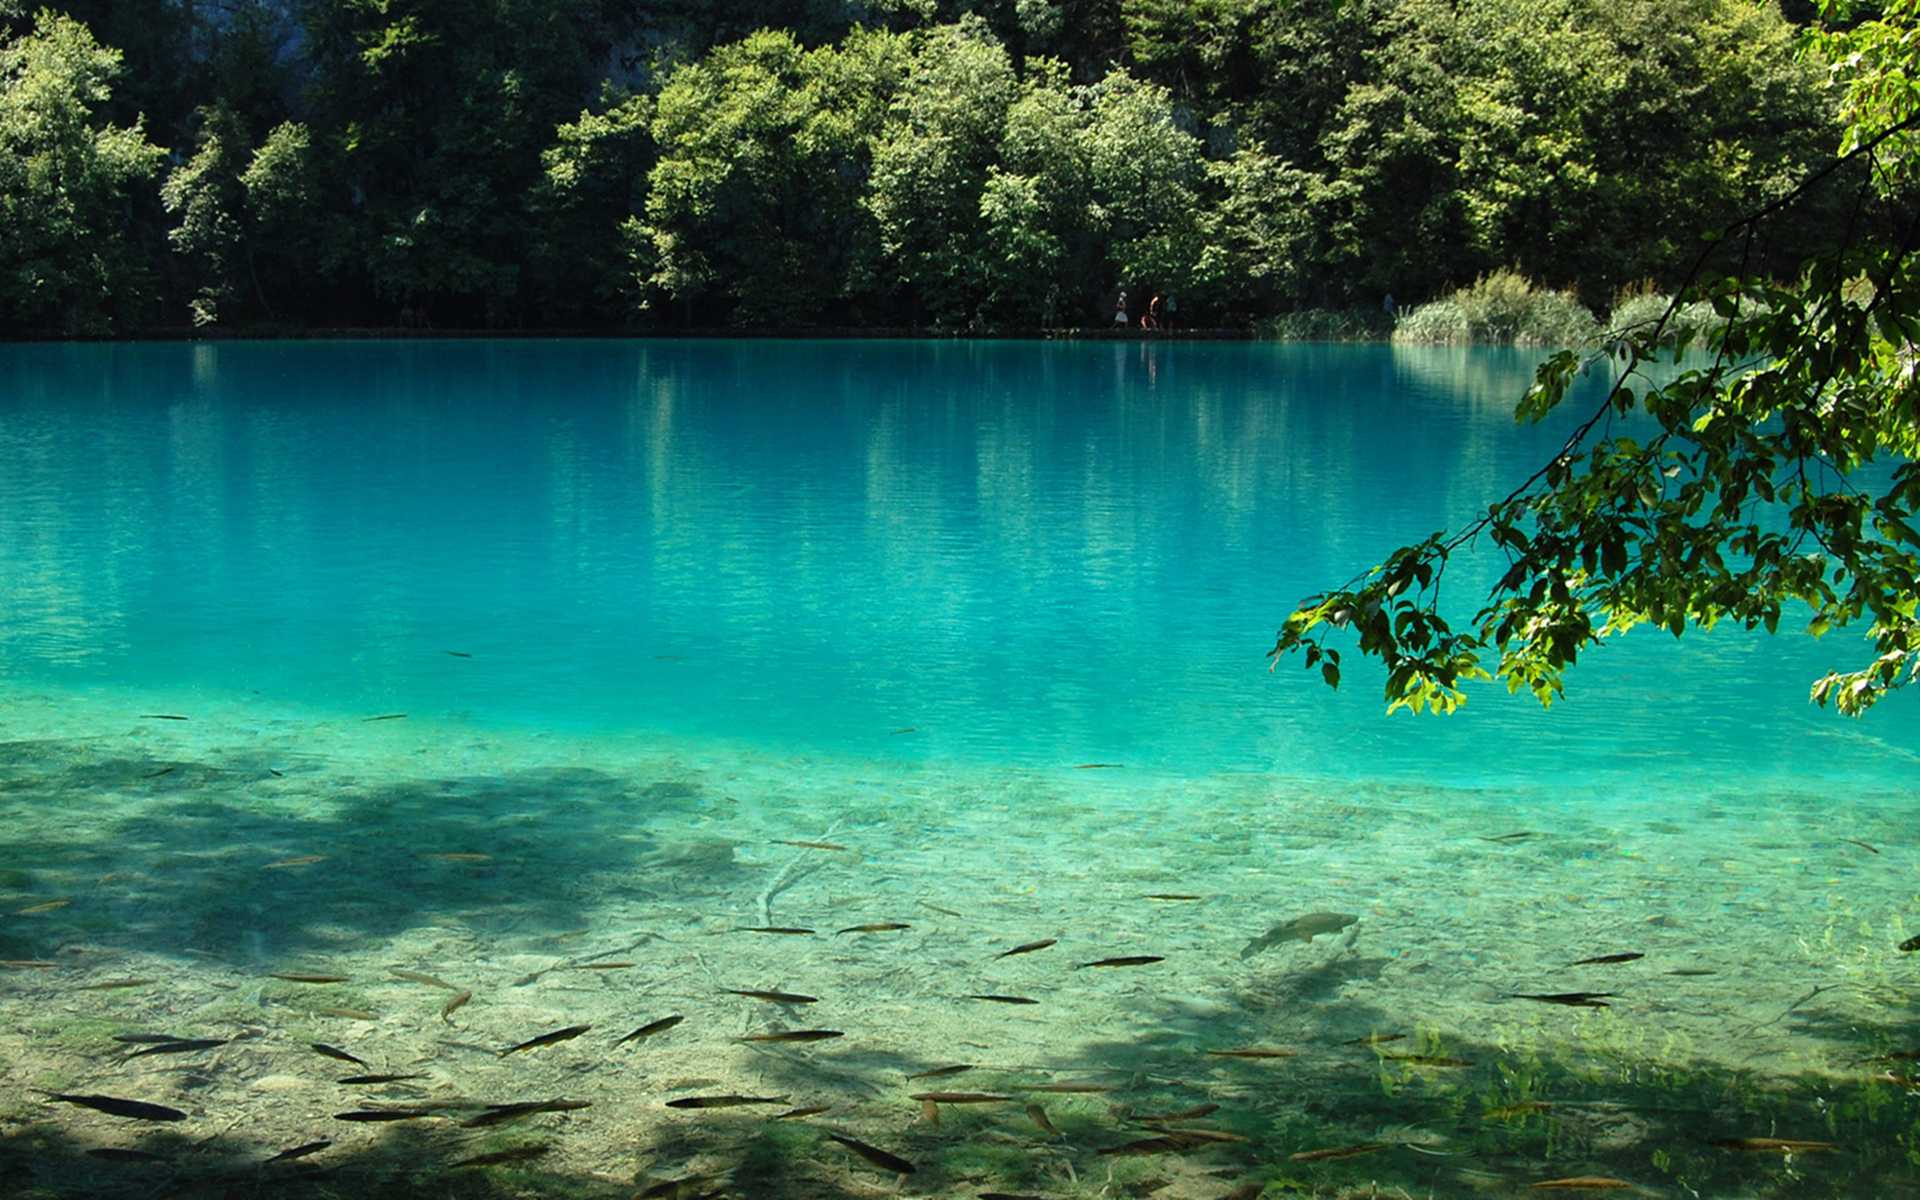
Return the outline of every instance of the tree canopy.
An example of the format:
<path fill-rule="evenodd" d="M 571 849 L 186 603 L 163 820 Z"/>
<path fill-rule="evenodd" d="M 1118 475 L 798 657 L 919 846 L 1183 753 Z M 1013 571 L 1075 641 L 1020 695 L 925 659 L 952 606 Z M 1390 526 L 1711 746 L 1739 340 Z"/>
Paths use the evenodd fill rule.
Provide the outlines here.
<path fill-rule="evenodd" d="M 1812 700 L 1855 715 L 1920 677 L 1920 462 L 1920 276 L 1913 257 L 1920 228 L 1920 0 L 1887 0 L 1870 19 L 1830 0 L 1823 13 L 1843 29 L 1808 32 L 1802 52 L 1833 67 L 1844 124 L 1833 159 L 1728 225 L 1696 260 L 1687 287 L 1658 321 L 1626 332 L 1600 353 L 1615 364 L 1616 381 L 1603 403 L 1583 417 L 1558 454 L 1470 525 L 1399 548 L 1353 582 L 1308 599 L 1285 620 L 1273 655 L 1297 653 L 1337 687 L 1342 663 L 1332 635 L 1352 633 L 1361 652 L 1385 663 L 1388 708 L 1450 712 L 1465 699 L 1467 682 L 1497 678 L 1550 704 L 1584 650 L 1643 623 L 1679 634 L 1725 621 L 1768 631 L 1803 619 L 1814 635 L 1864 623 L 1867 647 L 1811 685 Z M 1470 621 L 1449 620 L 1439 598 L 1450 561 L 1476 543 L 1501 555 L 1503 570 Z M 1839 214 L 1827 236 L 1783 282 L 1762 268 L 1764 251 L 1806 209 Z M 1545 361 L 1516 415 L 1537 421 L 1562 404 L 1583 361 L 1565 351 Z M 1715 316 L 1698 338 L 1677 319 L 1684 303 L 1708 301 Z M 1654 364 L 1690 348 L 1700 353 L 1663 373 Z"/>

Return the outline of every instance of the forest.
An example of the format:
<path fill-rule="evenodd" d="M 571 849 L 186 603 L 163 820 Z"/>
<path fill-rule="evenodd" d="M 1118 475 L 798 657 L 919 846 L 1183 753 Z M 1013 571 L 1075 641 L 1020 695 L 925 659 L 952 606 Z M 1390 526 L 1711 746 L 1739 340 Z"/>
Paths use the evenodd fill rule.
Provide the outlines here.
<path fill-rule="evenodd" d="M 881 329 L 980 334 L 1109 324 L 1118 294 L 1172 293 L 1185 324 L 1243 329 L 1285 314 L 1416 304 L 1494 276 L 1569 295 L 1594 312 L 1676 285 L 1705 238 L 1793 188 L 1831 155 L 1840 128 L 1827 68 L 1803 38 L 1811 7 L 1768 0 L 304 0 L 79 0 L 38 8 L 0 0 L 0 334 L 17 337 L 354 328 L 465 330 Z M 1745 252 L 1748 271 L 1790 273 L 1841 213 L 1806 203 Z"/>

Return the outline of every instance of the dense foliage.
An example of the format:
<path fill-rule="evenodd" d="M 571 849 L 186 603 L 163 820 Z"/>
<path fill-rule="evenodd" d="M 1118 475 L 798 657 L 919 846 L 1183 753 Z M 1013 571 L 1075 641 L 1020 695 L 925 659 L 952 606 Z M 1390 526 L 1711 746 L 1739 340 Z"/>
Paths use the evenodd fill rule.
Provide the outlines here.
<path fill-rule="evenodd" d="M 1336 634 L 1385 663 L 1388 707 L 1451 712 L 1464 698 L 1463 684 L 1496 676 L 1550 704 L 1580 654 L 1604 638 L 1646 623 L 1679 634 L 1725 621 L 1769 631 L 1804 620 L 1814 636 L 1864 623 L 1867 637 L 1836 646 L 1836 667 L 1811 685 L 1813 700 L 1858 715 L 1920 674 L 1920 274 L 1914 256 L 1920 237 L 1920 0 L 1887 0 L 1870 19 L 1816 38 L 1843 94 L 1839 159 L 1736 222 L 1714 252 L 1697 258 L 1690 289 L 1606 350 L 1622 362 L 1607 400 L 1583 418 L 1558 455 L 1470 526 L 1403 547 L 1348 585 L 1308 599 L 1285 621 L 1273 654 L 1296 652 L 1337 686 L 1342 668 Z M 1498 552 L 1500 575 L 1471 621 L 1455 625 L 1441 609 L 1441 588 L 1452 558 L 1477 542 Z M 1801 211 L 1836 211 L 1844 213 L 1797 271 L 1780 280 L 1764 270 L 1759 250 Z M 1565 351 L 1545 362 L 1518 415 L 1536 421 L 1562 404 L 1582 361 Z M 1709 353 L 1660 383 L 1642 369 L 1675 347 L 1702 346 Z M 1839 23 L 1858 16 L 1851 5 L 1829 1 L 1826 14 Z"/>
<path fill-rule="evenodd" d="M 1506 267 L 1602 309 L 1624 285 L 1667 287 L 1706 233 L 1796 186 L 1835 136 L 1833 91 L 1774 0 L 737 0 L 226 0 L 69 0 L 35 12 L 0 1 L 0 321 L 15 331 L 87 331 L 143 324 L 410 324 L 494 328 L 628 325 L 921 325 L 979 329 L 1101 322 L 1125 288 L 1135 315 L 1151 290 L 1173 291 L 1186 320 L 1220 324 L 1297 311 L 1429 300 Z M 1757 270 L 1790 269 L 1834 213 L 1802 204 L 1752 247 Z"/>

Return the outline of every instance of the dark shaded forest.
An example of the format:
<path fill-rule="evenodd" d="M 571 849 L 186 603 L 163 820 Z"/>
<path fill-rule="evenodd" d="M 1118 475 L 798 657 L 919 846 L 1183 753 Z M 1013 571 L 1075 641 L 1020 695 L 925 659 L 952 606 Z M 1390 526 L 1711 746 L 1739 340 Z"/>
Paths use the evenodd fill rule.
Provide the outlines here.
<path fill-rule="evenodd" d="M 1278 313 L 1424 301 L 1504 269 L 1605 311 L 1622 296 L 1670 287 L 1705 238 L 1740 213 L 1782 195 L 1832 152 L 1838 130 L 1825 65 L 1799 45 L 1808 13 L 1767 0 L 438 0 L 76 0 L 36 11 L 0 0 L 0 330 L 18 336 L 122 333 L 194 326 L 269 332 L 363 326 L 452 329 L 907 328 L 960 332 L 1108 324 L 1118 293 L 1171 292 L 1186 323 L 1239 327 Z M 1788 271 L 1838 214 L 1808 205 L 1749 250 L 1750 269 Z"/>

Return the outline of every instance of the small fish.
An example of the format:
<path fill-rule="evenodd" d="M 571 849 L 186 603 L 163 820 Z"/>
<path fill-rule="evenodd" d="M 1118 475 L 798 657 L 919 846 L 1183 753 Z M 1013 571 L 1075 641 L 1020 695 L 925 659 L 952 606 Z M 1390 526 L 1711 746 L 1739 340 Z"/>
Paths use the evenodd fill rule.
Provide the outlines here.
<path fill-rule="evenodd" d="M 1211 1056 L 1250 1059 L 1272 1059 L 1296 1057 L 1297 1051 L 1283 1048 L 1248 1047 L 1228 1049 L 1206 1049 L 1204 1053 Z"/>
<path fill-rule="evenodd" d="M 133 978 L 114 980 L 79 986 L 73 990 L 80 991 L 100 991 L 124 989 L 148 985 L 159 981 L 148 978 Z"/>
<path fill-rule="evenodd" d="M 63 898 L 45 902 L 15 911 L 13 915 L 17 916 L 34 915 L 54 911 L 65 907 L 71 904 L 72 900 L 68 898 Z"/>
<path fill-rule="evenodd" d="M 153 719 L 177 721 L 185 721 L 190 719 L 187 716 L 175 714 L 154 713 L 156 714 L 139 714 L 140 719 Z"/>
<path fill-rule="evenodd" d="M 113 1035 L 112 1041 L 128 1044 L 150 1044 L 175 1043 L 190 1040 L 183 1036 L 159 1033 L 133 1033 L 129 1034 Z"/>
<path fill-rule="evenodd" d="M 585 970 L 615 970 L 628 969 L 638 965 L 633 961 L 604 961 L 600 962 L 573 964 L 570 969 Z"/>
<path fill-rule="evenodd" d="M 1036 1005 L 1041 1002 L 1034 999 L 1016 996 L 992 994 L 969 994 L 966 998 L 976 1000 L 1018 1005 Z"/>
<path fill-rule="evenodd" d="M 1042 940 L 1026 943 L 995 955 L 996 959 L 1036 952 L 1057 945 L 1057 939 L 1049 938 Z"/>
<path fill-rule="evenodd" d="M 278 778 L 284 778 L 284 772 L 270 767 L 266 769 L 271 777 Z"/>
<path fill-rule="evenodd" d="M 918 904 L 940 914 L 956 918 L 960 918 L 964 915 L 952 909 L 947 908 L 922 900 L 916 900 Z"/>
<path fill-rule="evenodd" d="M 187 1119 L 187 1114 L 179 1110 L 157 1104 L 102 1095 L 72 1094 L 47 1092 L 42 1093 L 57 1101 L 91 1108 L 111 1115 L 133 1119 L 155 1121 L 177 1121 Z"/>
<path fill-rule="evenodd" d="M 785 845 L 801 848 L 840 852 L 848 851 L 849 847 L 840 844 L 822 841 L 774 839 L 773 844 Z"/>
<path fill-rule="evenodd" d="M 1339 1043 L 1343 1045 L 1352 1046 L 1364 1045 L 1368 1046 L 1389 1043 L 1405 1039 L 1406 1035 L 1398 1033 L 1376 1033 Z"/>
<path fill-rule="evenodd" d="M 1158 893 L 1144 895 L 1143 899 L 1166 902 L 1190 902 L 1204 900 L 1204 896 L 1193 894 L 1181 894 Z"/>
<path fill-rule="evenodd" d="M 733 1094 L 722 1095 L 685 1097 L 665 1102 L 667 1107 L 686 1109 L 722 1108 L 755 1105 L 785 1104 L 789 1102 L 789 1096 L 758 1097 Z"/>
<path fill-rule="evenodd" d="M 1402 1062 L 1417 1066 L 1456 1068 L 1466 1068 L 1474 1065 L 1472 1061 L 1455 1057 L 1418 1054 L 1386 1054 L 1382 1056 L 1386 1060 Z"/>
<path fill-rule="evenodd" d="M 1539 1002 L 1569 1006 L 1595 1008 L 1606 1008 L 1611 1006 L 1604 1001 L 1608 998 L 1617 998 L 1617 994 L 1609 993 L 1570 992 L 1549 994 L 1508 994 L 1509 998 L 1525 999 Z"/>
<path fill-rule="evenodd" d="M 1680 968 L 1670 970 L 1664 973 L 1670 976 L 1695 977 L 1716 975 L 1717 971 L 1713 969 L 1701 968 Z"/>
<path fill-rule="evenodd" d="M 929 1098 L 921 1100 L 923 1119 L 936 1128 L 940 1127 L 941 1121 L 938 1104 Z"/>
<path fill-rule="evenodd" d="M 1351 913 L 1315 912 L 1273 926 L 1265 933 L 1249 941 L 1239 954 L 1241 961 L 1284 941 L 1301 941 L 1310 943 L 1316 935 L 1336 933 L 1356 923 L 1360 919 Z"/>
<path fill-rule="evenodd" d="M 144 780 L 150 780 L 160 778 L 173 773 L 177 770 L 177 766 L 168 766 L 163 768 L 143 774 L 139 777 Z"/>
<path fill-rule="evenodd" d="M 883 1150 L 852 1138 L 839 1134 L 830 1132 L 826 1135 L 832 1140 L 844 1146 L 873 1164 L 887 1170 L 902 1174 L 910 1174 L 916 1172 L 916 1167 L 906 1160 Z"/>
<path fill-rule="evenodd" d="M 1136 1116 L 1135 1120 L 1142 1123 L 1163 1124 L 1181 1121 L 1201 1119 L 1219 1110 L 1219 1105 L 1215 1103 L 1205 1103 L 1189 1109 L 1174 1113 Z"/>
<path fill-rule="evenodd" d="M 1044 1108 L 1038 1104 L 1028 1104 L 1025 1109 L 1026 1114 L 1036 1127 L 1049 1137 L 1059 1137 L 1059 1131 L 1050 1120 Z"/>
<path fill-rule="evenodd" d="M 1245 1136 L 1222 1130 L 1202 1128 L 1181 1128 L 1162 1130 L 1166 1135 L 1175 1139 L 1195 1145 L 1243 1142 L 1249 1141 Z"/>
<path fill-rule="evenodd" d="M 909 1080 L 947 1077 L 970 1070 L 975 1069 L 972 1064 L 954 1064 L 933 1069 L 905 1076 Z"/>
<path fill-rule="evenodd" d="M 1136 955 L 1109 958 L 1078 964 L 1075 969 L 1123 967 L 1145 965 L 1166 961 L 1164 956 L 1150 955 Z"/>
<path fill-rule="evenodd" d="M 572 1039 L 590 1030 L 592 1025 L 582 1024 L 563 1028 L 543 1034 L 498 1052 L 500 1058 L 517 1052 L 546 1046 Z"/>
<path fill-rule="evenodd" d="M 309 1048 L 319 1054 L 337 1060 L 352 1063 L 363 1067 L 371 1065 L 363 1059 L 336 1047 L 320 1043 L 312 1043 Z"/>
<path fill-rule="evenodd" d="M 1120 763 L 1098 762 L 1075 764 L 1073 769 L 1082 770 L 1107 769 L 1118 769 L 1125 765 Z"/>
<path fill-rule="evenodd" d="M 769 1119 L 778 1120 L 793 1120 L 821 1114 L 830 1111 L 833 1106 L 829 1105 L 817 1105 L 792 1109 L 775 1115 Z"/>
<path fill-rule="evenodd" d="M 313 1010 L 318 1015 L 363 1021 L 370 1021 L 378 1019 L 376 1014 L 369 1011 L 356 1009 L 335 1007 L 324 1007 Z"/>
<path fill-rule="evenodd" d="M 1478 840 L 1496 843 L 1504 843 L 1524 840 L 1545 835 L 1535 831 L 1519 831 L 1495 836 L 1481 836 Z"/>
<path fill-rule="evenodd" d="M 265 1160 L 266 1163 L 289 1161 L 311 1155 L 327 1148 L 334 1143 L 330 1140 L 320 1140 L 303 1144 L 280 1152 Z"/>
<path fill-rule="evenodd" d="M 773 991 L 730 989 L 722 989 L 724 992 L 767 1002 L 789 1004 L 815 1003 L 819 998 L 811 996 Z"/>
<path fill-rule="evenodd" d="M 431 1109 L 379 1109 L 377 1110 L 358 1110 L 333 1114 L 334 1118 L 341 1121 L 371 1123 L 394 1122 L 422 1118 L 434 1115 Z"/>
<path fill-rule="evenodd" d="M 1121 1145 L 1100 1149 L 1098 1153 L 1104 1156 L 1125 1156 L 1178 1152 L 1193 1148 L 1192 1144 L 1170 1135 L 1136 1140 Z"/>
<path fill-rule="evenodd" d="M 1843 839 L 1843 841 L 1865 849 L 1870 852 L 1877 855 L 1881 853 L 1878 849 L 1866 842 L 1858 839 L 1848 838 Z"/>
<path fill-rule="evenodd" d="M 424 1074 L 366 1074 L 340 1078 L 337 1082 L 348 1085 L 375 1085 L 426 1078 Z"/>
<path fill-rule="evenodd" d="M 1116 1090 L 1113 1086 L 1099 1083 L 1087 1082 L 1052 1082 L 1043 1084 L 1019 1086 L 1018 1090 L 1026 1092 L 1058 1094 L 1083 1094 L 1106 1093 Z"/>
<path fill-rule="evenodd" d="M 991 1093 L 937 1091 L 909 1094 L 911 1099 L 951 1104 L 975 1104 L 1011 1102 L 1014 1098 L 1010 1096 Z"/>
<path fill-rule="evenodd" d="M 493 855 L 476 852 L 430 852 L 421 854 L 419 857 L 446 863 L 463 864 L 479 864 L 493 861 Z"/>
<path fill-rule="evenodd" d="M 103 1147 L 90 1149 L 86 1153 L 91 1157 L 111 1161 L 155 1163 L 161 1163 L 169 1161 L 166 1156 L 147 1151 L 131 1148 Z"/>
<path fill-rule="evenodd" d="M 1538 1182 L 1530 1185 L 1530 1190 L 1609 1190 L 1632 1189 L 1636 1186 L 1627 1181 L 1611 1177 L 1595 1176 L 1577 1176 Z"/>
<path fill-rule="evenodd" d="M 341 975 L 314 973 L 277 973 L 269 973 L 270 977 L 286 981 L 307 984 L 328 984 L 348 981 L 350 977 Z"/>
<path fill-rule="evenodd" d="M 911 928 L 910 924 L 897 922 L 881 922 L 854 926 L 836 931 L 836 935 L 851 933 L 872 933 L 905 930 Z"/>
<path fill-rule="evenodd" d="M 474 656 L 469 652 L 465 652 L 453 650 L 446 650 L 442 652 L 449 656 L 468 659 Z"/>
<path fill-rule="evenodd" d="M 793 1030 L 743 1036 L 735 1040 L 742 1042 L 810 1042 L 833 1039 L 844 1036 L 843 1032 L 831 1030 Z"/>
<path fill-rule="evenodd" d="M 790 927 L 736 927 L 732 932 L 748 932 L 795 936 L 809 936 L 814 935 L 816 931 L 810 928 Z"/>
<path fill-rule="evenodd" d="M 389 974 L 397 978 L 430 986 L 450 991 L 460 991 L 458 987 L 432 975 L 407 969 L 397 968 L 389 968 Z"/>
<path fill-rule="evenodd" d="M 0 960 L 0 968 L 42 970 L 52 969 L 58 966 L 57 962 L 49 960 Z"/>
<path fill-rule="evenodd" d="M 534 1144 L 505 1149 L 475 1156 L 454 1162 L 449 1166 L 457 1168 L 496 1165 L 529 1161 L 547 1154 L 552 1148 L 547 1144 Z"/>
<path fill-rule="evenodd" d="M 545 1101 L 523 1102 L 489 1106 L 479 1114 L 463 1122 L 462 1127 L 471 1128 L 489 1126 L 514 1120 L 531 1115 L 579 1110 L 591 1106 L 589 1101 L 563 1099 L 555 1099 Z"/>
<path fill-rule="evenodd" d="M 1646 956 L 1641 952 L 1625 952 L 1592 957 L 1574 961 L 1570 966 L 1615 964 L 1635 961 Z"/>
<path fill-rule="evenodd" d="M 1289 1161 L 1300 1162 L 1320 1161 L 1359 1156 L 1390 1148 L 1391 1144 L 1375 1142 L 1298 1152 L 1289 1156 Z"/>
<path fill-rule="evenodd" d="M 1903 952 L 1912 952 L 1920 949 L 1920 936 L 1915 936 L 1904 941 L 1899 945 L 1898 949 Z"/>
<path fill-rule="evenodd" d="M 917 726 L 906 726 L 892 729 L 888 732 L 894 736 L 909 734 L 917 732 Z"/>
<path fill-rule="evenodd" d="M 404 719 L 409 715 L 406 713 L 390 713 L 362 718 L 363 722 L 377 722 Z"/>
<path fill-rule="evenodd" d="M 440 1012 L 440 1018 L 445 1022 L 450 1022 L 451 1014 L 472 1000 L 473 994 L 472 990 L 462 990 L 450 998 L 443 1006 Z"/>
<path fill-rule="evenodd" d="M 191 1039 L 154 1044 L 125 1056 L 129 1059 L 149 1055 L 158 1055 L 197 1052 L 225 1045 L 230 1039 Z"/>
<path fill-rule="evenodd" d="M 1767 1137 L 1738 1137 L 1713 1140 L 1710 1144 L 1718 1148 L 1743 1151 L 1815 1152 L 1835 1151 L 1838 1147 L 1831 1142 Z"/>
<path fill-rule="evenodd" d="M 265 870 L 293 868 L 318 863 L 326 860 L 328 856 L 317 854 L 308 854 L 289 858 L 265 864 L 261 869 Z"/>
<path fill-rule="evenodd" d="M 616 1047 L 630 1041 L 644 1040 L 674 1027 L 684 1021 L 684 1016 L 676 1014 L 653 1021 L 636 1029 L 616 1042 Z"/>

